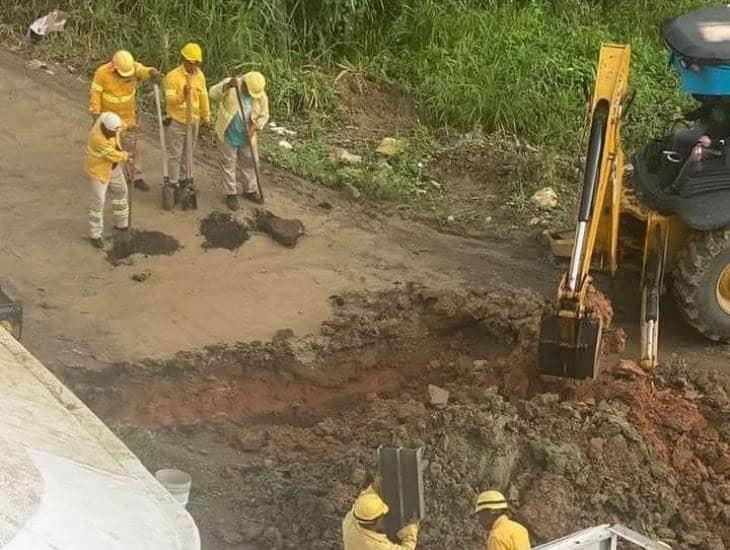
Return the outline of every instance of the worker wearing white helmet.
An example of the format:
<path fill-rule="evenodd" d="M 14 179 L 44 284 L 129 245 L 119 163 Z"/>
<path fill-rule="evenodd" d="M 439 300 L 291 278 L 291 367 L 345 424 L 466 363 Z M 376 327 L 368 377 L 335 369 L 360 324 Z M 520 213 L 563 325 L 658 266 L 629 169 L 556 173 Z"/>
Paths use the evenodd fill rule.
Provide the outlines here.
<path fill-rule="evenodd" d="M 382 523 L 389 510 L 388 506 L 382 499 L 378 493 L 378 484 L 377 480 L 359 495 L 353 507 L 343 520 L 343 534 L 344 550 L 414 550 L 416 546 L 418 533 L 418 523 L 414 522 L 403 527 L 397 534 L 400 544 L 392 543 L 383 532 Z"/>
<path fill-rule="evenodd" d="M 503 494 L 495 490 L 487 490 L 477 496 L 473 513 L 477 518 L 481 526 L 487 531 L 485 550 L 530 550 L 529 532 L 521 525 L 511 519 L 508 514 L 508 504 Z"/>
<path fill-rule="evenodd" d="M 227 78 L 212 87 L 209 92 L 210 98 L 219 102 L 215 123 L 215 129 L 218 140 L 221 159 L 220 164 L 223 188 L 226 195 L 226 204 L 232 210 L 238 210 L 238 188 L 236 178 L 237 164 L 241 165 L 243 178 L 242 187 L 243 198 L 259 203 L 264 201 L 258 193 L 255 177 L 253 154 L 256 154 L 257 132 L 263 129 L 269 120 L 269 105 L 266 91 L 266 79 L 259 71 L 250 71 L 237 78 Z M 241 114 L 236 87 L 239 88 L 241 99 L 245 113 Z"/>
<path fill-rule="evenodd" d="M 90 91 L 89 110 L 94 121 L 103 112 L 117 113 L 127 127 L 134 125 L 136 121 L 136 91 L 138 83 L 150 79 L 157 82 L 161 76 L 155 67 L 147 67 L 136 61 L 131 53 L 125 50 L 120 50 L 115 53 L 110 61 L 100 66 L 95 72 Z M 133 139 L 127 132 L 123 144 L 128 151 L 135 149 L 130 165 L 131 175 L 135 188 L 145 191 L 150 189 L 144 179 L 140 163 L 139 144 L 134 148 Z"/>
<path fill-rule="evenodd" d="M 129 223 L 128 189 L 122 168 L 123 163 L 127 161 L 130 155 L 122 149 L 120 138 L 124 125 L 119 115 L 111 112 L 103 112 L 97 118 L 89 133 L 85 162 L 85 169 L 90 179 L 91 187 L 91 198 L 88 211 L 89 235 L 92 245 L 98 248 L 104 248 L 103 233 L 104 224 L 103 217 L 107 191 L 111 192 L 114 223 L 115 228 L 120 231 L 127 231 Z"/>

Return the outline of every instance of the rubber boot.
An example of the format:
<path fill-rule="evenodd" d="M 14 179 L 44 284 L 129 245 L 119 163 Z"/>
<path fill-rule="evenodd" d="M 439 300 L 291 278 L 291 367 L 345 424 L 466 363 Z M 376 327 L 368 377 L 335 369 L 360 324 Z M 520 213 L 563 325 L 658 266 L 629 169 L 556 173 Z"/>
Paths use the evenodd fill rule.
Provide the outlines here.
<path fill-rule="evenodd" d="M 134 187 L 139 190 L 145 192 L 150 190 L 150 186 L 146 183 L 144 179 L 140 178 L 136 179 L 133 183 Z"/>
<path fill-rule="evenodd" d="M 240 209 L 238 198 L 236 194 L 228 194 L 225 199 L 225 202 L 229 209 L 233 211 L 236 211 Z"/>

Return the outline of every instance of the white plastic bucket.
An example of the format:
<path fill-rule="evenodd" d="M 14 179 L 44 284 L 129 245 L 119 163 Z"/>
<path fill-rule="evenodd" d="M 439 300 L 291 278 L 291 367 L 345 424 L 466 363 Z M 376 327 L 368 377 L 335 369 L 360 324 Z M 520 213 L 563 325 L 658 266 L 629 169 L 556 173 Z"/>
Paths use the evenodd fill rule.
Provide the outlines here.
<path fill-rule="evenodd" d="M 155 472 L 155 477 L 171 494 L 184 508 L 187 505 L 191 488 L 192 480 L 191 476 L 187 473 L 176 469 L 162 469 Z"/>

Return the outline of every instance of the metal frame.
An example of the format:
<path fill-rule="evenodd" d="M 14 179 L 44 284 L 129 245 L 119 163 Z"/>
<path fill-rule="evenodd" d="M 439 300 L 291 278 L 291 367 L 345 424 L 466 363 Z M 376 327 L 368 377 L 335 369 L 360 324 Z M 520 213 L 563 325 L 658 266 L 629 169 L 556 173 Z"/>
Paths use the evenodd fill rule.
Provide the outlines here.
<path fill-rule="evenodd" d="M 651 539 L 620 524 L 613 525 L 605 524 L 577 532 L 557 540 L 537 546 L 532 550 L 617 550 L 619 541 L 626 541 L 639 548 L 643 548 L 647 550 L 666 550 L 667 546 Z"/>

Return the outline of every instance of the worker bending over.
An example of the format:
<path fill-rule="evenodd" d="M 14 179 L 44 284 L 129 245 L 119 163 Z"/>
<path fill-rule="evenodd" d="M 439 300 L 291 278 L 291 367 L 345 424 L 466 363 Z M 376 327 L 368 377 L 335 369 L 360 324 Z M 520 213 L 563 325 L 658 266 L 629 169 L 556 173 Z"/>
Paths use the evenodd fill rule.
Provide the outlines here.
<path fill-rule="evenodd" d="M 161 76 L 155 67 L 147 67 L 136 61 L 130 52 L 121 49 L 115 53 L 111 61 L 100 66 L 95 72 L 90 91 L 90 102 L 89 109 L 94 123 L 102 112 L 111 112 L 117 114 L 121 119 L 126 128 L 132 128 L 136 123 L 136 93 L 138 82 L 150 79 L 157 82 Z M 132 132 L 125 132 L 122 146 L 129 152 L 133 154 L 128 168 L 135 187 L 143 191 L 150 190 L 144 179 L 140 161 L 139 147 L 132 151 L 135 146 Z"/>
<path fill-rule="evenodd" d="M 263 202 L 263 198 L 259 195 L 256 183 L 252 152 L 257 155 L 256 140 L 256 132 L 264 128 L 269 119 L 268 97 L 265 91 L 266 83 L 265 77 L 259 72 L 251 71 L 238 78 L 228 78 L 211 87 L 209 94 L 212 99 L 219 102 L 215 123 L 215 130 L 219 142 L 220 164 L 223 188 L 226 194 L 226 204 L 232 210 L 239 210 L 236 171 L 239 162 L 241 166 L 243 177 L 242 194 L 244 198 L 259 203 Z M 238 86 L 245 113 L 241 114 L 236 87 Z"/>
<path fill-rule="evenodd" d="M 377 481 L 360 494 L 353 507 L 343 520 L 343 532 L 344 550 L 414 550 L 416 546 L 418 533 L 418 523 L 414 522 L 405 526 L 398 532 L 397 537 L 402 543 L 398 544 L 392 543 L 383 532 L 382 521 L 390 509 L 377 492 Z"/>
<path fill-rule="evenodd" d="M 508 513 L 508 505 L 503 494 L 495 490 L 488 490 L 479 494 L 476 500 L 474 512 L 480 524 L 488 533 L 486 539 L 486 550 L 530 550 L 529 532 L 520 524 L 510 519 Z"/>
<path fill-rule="evenodd" d="M 85 169 L 91 180 L 91 199 L 88 212 L 89 228 L 89 235 L 92 245 L 100 249 L 104 247 L 103 234 L 104 223 L 103 216 L 107 190 L 111 191 L 114 223 L 115 229 L 127 232 L 129 223 L 129 210 L 127 194 L 127 185 L 122 167 L 129 157 L 128 153 L 122 149 L 120 137 L 123 127 L 122 119 L 115 113 L 103 112 L 97 118 L 90 131 L 85 160 Z"/>
<path fill-rule="evenodd" d="M 202 49 L 197 43 L 187 43 L 181 51 L 182 64 L 165 75 L 164 85 L 166 102 L 168 155 L 171 160 L 169 171 L 170 185 L 177 187 L 180 182 L 181 170 L 184 182 L 192 176 L 187 171 L 186 163 L 188 154 L 193 154 L 201 122 L 206 124 L 210 123 L 210 114 L 209 99 L 205 76 L 200 67 L 202 60 Z M 186 126 L 189 122 L 191 126 L 192 134 L 193 150 L 189 152 L 185 148 L 186 136 Z M 189 111 L 192 120 L 187 121 Z M 191 102 L 188 110 L 188 98 Z"/>

